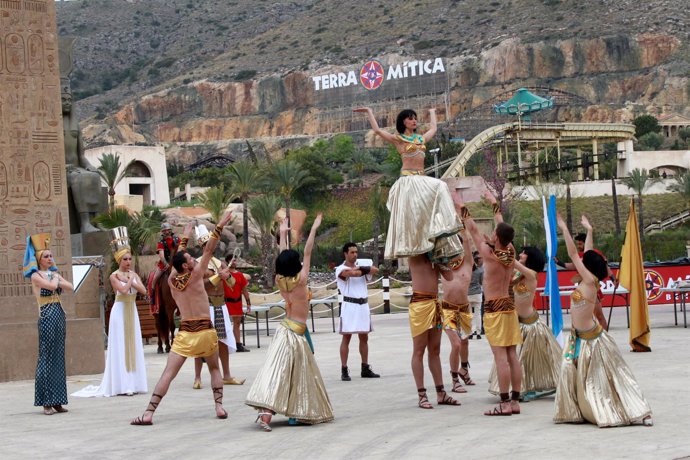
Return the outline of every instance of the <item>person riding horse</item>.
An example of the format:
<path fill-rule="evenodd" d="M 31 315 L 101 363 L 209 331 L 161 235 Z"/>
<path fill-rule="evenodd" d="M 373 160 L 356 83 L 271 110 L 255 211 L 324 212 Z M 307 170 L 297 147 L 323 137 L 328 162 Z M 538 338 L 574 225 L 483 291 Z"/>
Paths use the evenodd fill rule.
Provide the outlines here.
<path fill-rule="evenodd" d="M 170 261 L 176 252 L 179 244 L 179 237 L 173 233 L 171 225 L 164 221 L 161 225 L 161 238 L 157 244 L 157 252 L 159 259 L 153 278 L 149 286 L 149 294 L 151 301 L 152 314 L 158 313 L 156 294 L 156 286 L 162 273 L 169 269 L 170 265 Z"/>

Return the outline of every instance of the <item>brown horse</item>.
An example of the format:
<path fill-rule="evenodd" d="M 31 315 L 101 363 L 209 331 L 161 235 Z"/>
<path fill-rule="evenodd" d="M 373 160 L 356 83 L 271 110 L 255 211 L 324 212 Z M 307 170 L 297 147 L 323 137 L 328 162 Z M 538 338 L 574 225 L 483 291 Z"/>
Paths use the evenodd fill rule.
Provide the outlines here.
<path fill-rule="evenodd" d="M 155 286 L 150 286 L 157 270 L 154 270 L 149 276 L 149 285 L 156 295 L 150 296 L 155 299 L 155 304 L 151 304 L 151 313 L 154 317 L 158 336 L 158 347 L 157 352 L 162 355 L 163 351 L 163 343 L 165 343 L 165 353 L 169 352 L 174 339 L 175 323 L 174 318 L 177 305 L 172 296 L 168 282 L 168 278 L 170 274 L 169 265 L 166 270 L 162 272 L 156 281 Z"/>

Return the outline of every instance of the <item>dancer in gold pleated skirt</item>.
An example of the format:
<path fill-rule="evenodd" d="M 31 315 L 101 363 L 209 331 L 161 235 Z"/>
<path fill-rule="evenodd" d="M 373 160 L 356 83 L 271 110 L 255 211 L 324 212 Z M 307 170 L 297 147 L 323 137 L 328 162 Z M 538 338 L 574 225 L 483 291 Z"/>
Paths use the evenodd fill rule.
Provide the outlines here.
<path fill-rule="evenodd" d="M 267 409 L 306 424 L 317 424 L 333 420 L 333 411 L 320 372 L 305 334 L 306 324 L 288 318 L 283 321 L 278 328 L 267 355 L 265 363 L 257 375 L 246 398 L 245 404 L 260 409 Z"/>
<path fill-rule="evenodd" d="M 614 341 L 595 320 L 594 311 L 599 280 L 607 276 L 607 264 L 604 258 L 594 250 L 586 250 L 581 260 L 566 224 L 558 214 L 558 225 L 563 233 L 570 258 L 582 280 L 571 296 L 571 315 L 573 328 L 565 349 L 556 396 L 554 422 L 559 423 L 580 423 L 587 421 L 600 427 L 612 427 L 641 423 L 647 426 L 652 426 L 651 409 L 631 371 Z"/>

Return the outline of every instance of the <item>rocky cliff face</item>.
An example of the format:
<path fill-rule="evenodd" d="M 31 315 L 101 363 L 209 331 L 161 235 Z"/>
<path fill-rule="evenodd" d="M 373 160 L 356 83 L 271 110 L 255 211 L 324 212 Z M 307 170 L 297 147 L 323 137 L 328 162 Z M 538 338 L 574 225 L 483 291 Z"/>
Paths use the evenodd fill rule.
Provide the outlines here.
<path fill-rule="evenodd" d="M 500 93 L 523 86 L 547 86 L 585 98 L 590 104 L 581 108 L 557 107 L 558 118 L 564 121 L 628 121 L 641 112 L 690 114 L 690 81 L 685 60 L 676 55 L 685 51 L 679 37 L 660 33 L 635 35 L 620 35 L 582 40 L 570 39 L 548 42 L 526 43 L 517 38 L 506 39 L 478 54 L 444 58 L 448 81 L 450 114 L 445 114 L 445 107 L 439 107 L 442 121 L 474 108 Z M 86 143 L 115 142 L 161 142 L 169 144 L 169 155 L 184 162 L 191 162 L 215 151 L 244 156 L 247 140 L 264 148 L 266 153 L 275 156 L 285 149 L 307 142 L 314 137 L 362 129 L 360 114 L 352 115 L 347 106 L 337 111 L 319 104 L 312 77 L 324 73 L 316 71 L 293 71 L 285 75 L 240 82 L 193 81 L 142 98 L 125 106 L 114 115 L 84 128 Z M 402 102 L 390 100 L 379 104 L 388 105 L 387 116 L 392 117 Z M 428 97 L 404 102 L 422 110 L 428 105 Z M 400 55 L 381 58 L 384 62 L 400 60 Z M 330 67 L 326 73 L 338 72 L 342 68 Z"/>

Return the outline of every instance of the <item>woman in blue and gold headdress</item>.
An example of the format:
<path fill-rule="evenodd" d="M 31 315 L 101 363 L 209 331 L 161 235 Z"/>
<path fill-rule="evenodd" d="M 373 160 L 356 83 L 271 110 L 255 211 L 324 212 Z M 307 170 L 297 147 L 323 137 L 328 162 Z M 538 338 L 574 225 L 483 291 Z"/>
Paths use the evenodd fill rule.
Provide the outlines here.
<path fill-rule="evenodd" d="M 63 290 L 72 290 L 73 286 L 59 274 L 55 265 L 52 253 L 49 248 L 50 240 L 50 233 L 41 233 L 28 237 L 24 260 L 24 276 L 31 279 L 34 294 L 37 298 L 39 310 L 38 330 L 39 348 L 35 382 L 35 406 L 43 406 L 45 416 L 68 411 L 62 406 L 67 404 L 65 357 L 66 320 L 59 296 Z"/>

